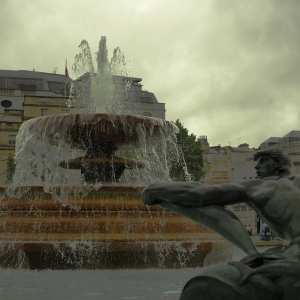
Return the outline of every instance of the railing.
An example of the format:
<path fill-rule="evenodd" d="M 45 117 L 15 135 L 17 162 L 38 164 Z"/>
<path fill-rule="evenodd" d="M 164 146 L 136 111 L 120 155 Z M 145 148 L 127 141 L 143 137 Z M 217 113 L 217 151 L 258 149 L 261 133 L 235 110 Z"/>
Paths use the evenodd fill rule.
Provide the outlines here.
<path fill-rule="evenodd" d="M 1 93 L 6 94 L 14 94 L 14 89 L 0 89 L 0 95 Z"/>
<path fill-rule="evenodd" d="M 66 102 L 67 98 L 65 97 L 66 98 L 60 97 L 38 97 L 38 102 L 49 102 L 47 103 L 57 101 L 62 102 L 60 101 Z"/>
<path fill-rule="evenodd" d="M 5 144 L 0 144 L 0 149 L 14 149 L 15 147 L 15 145 Z"/>
<path fill-rule="evenodd" d="M 21 111 L 17 110 L 10 110 L 9 113 L 10 115 L 14 115 L 17 116 L 21 115 Z"/>
<path fill-rule="evenodd" d="M 21 94 L 36 94 L 36 91 L 25 90 L 21 90 Z"/>
<path fill-rule="evenodd" d="M 6 128 L 16 128 L 20 127 L 21 123 L 20 124 L 18 123 L 6 123 Z"/>

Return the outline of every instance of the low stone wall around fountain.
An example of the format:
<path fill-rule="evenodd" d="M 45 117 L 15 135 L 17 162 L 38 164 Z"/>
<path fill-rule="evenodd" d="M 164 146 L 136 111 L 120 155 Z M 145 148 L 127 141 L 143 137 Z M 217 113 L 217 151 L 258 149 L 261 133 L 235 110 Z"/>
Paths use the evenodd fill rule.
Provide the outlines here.
<path fill-rule="evenodd" d="M 230 250 L 232 246 L 221 237 L 203 226 L 169 211 L 156 207 L 149 209 L 140 201 L 140 193 L 143 187 L 132 187 L 116 185 L 97 186 L 88 185 L 79 187 L 59 186 L 47 187 L 47 193 L 44 187 L 19 187 L 19 197 L 8 197 L 4 188 L 0 189 L 3 196 L 0 206 L 0 267 L 18 267 L 34 269 L 50 268 L 54 269 L 83 268 L 96 269 L 111 268 L 115 269 L 126 268 L 167 268 L 198 267 L 205 266 L 229 259 L 232 254 Z"/>

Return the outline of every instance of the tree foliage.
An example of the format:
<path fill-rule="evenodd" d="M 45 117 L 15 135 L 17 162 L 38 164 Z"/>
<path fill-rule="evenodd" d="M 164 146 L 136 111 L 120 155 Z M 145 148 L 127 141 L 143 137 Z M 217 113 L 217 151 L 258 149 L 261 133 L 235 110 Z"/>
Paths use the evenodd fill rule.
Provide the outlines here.
<path fill-rule="evenodd" d="M 14 173 L 15 173 L 16 163 L 13 155 L 11 153 L 8 155 L 7 162 L 7 167 L 6 180 L 6 184 L 10 184 L 12 181 Z"/>
<path fill-rule="evenodd" d="M 203 169 L 203 161 L 201 144 L 200 139 L 196 137 L 196 135 L 188 133 L 188 129 L 184 128 L 183 124 L 177 119 L 175 123 L 179 129 L 179 133 L 176 134 L 177 138 L 177 143 L 181 149 L 186 163 L 188 172 L 191 176 L 191 181 L 199 181 L 204 174 Z"/>

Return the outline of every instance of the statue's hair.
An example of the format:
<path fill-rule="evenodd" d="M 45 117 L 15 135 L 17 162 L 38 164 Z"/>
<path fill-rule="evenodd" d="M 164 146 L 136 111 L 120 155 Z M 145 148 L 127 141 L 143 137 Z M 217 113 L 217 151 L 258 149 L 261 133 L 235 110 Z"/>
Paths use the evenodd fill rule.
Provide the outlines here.
<path fill-rule="evenodd" d="M 292 166 L 290 158 L 287 155 L 282 149 L 271 149 L 267 150 L 259 151 L 254 155 L 254 161 L 256 161 L 262 157 L 268 156 L 272 158 L 274 161 L 278 163 L 278 167 L 274 175 L 282 176 L 286 176 L 291 174 L 290 167 Z"/>

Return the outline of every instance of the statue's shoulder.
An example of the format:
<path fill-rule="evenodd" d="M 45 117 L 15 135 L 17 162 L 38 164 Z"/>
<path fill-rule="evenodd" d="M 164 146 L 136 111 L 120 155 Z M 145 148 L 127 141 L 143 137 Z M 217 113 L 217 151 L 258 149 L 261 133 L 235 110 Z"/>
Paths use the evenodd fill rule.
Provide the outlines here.
<path fill-rule="evenodd" d="M 238 188 L 241 188 L 246 191 L 250 192 L 250 193 L 259 188 L 270 185 L 272 183 L 262 179 L 258 179 L 257 178 L 253 179 L 249 179 L 234 181 L 231 184 Z"/>

